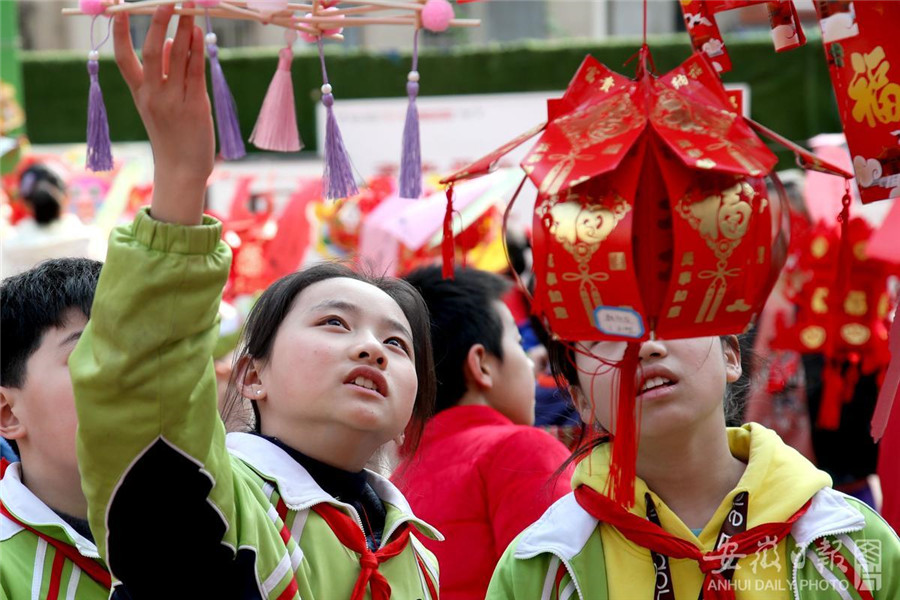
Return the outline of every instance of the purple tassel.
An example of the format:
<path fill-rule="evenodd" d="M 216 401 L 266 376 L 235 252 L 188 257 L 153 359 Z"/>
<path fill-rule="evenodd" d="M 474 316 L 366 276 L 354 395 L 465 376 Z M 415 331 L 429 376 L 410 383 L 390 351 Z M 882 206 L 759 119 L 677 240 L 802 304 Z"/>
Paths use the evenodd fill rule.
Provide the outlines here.
<path fill-rule="evenodd" d="M 416 101 L 419 90 L 419 74 L 417 70 L 418 54 L 418 30 L 415 31 L 414 38 L 412 69 L 408 74 L 407 91 L 409 100 L 402 140 L 399 187 L 401 197 L 413 199 L 419 198 L 422 193 L 422 170 L 420 141 L 419 118 Z"/>
<path fill-rule="evenodd" d="M 403 134 L 399 188 L 400 186 L 400 197 L 413 199 L 419 198 L 422 192 L 422 170 L 420 144 L 419 119 L 416 102 L 419 85 L 417 81 L 418 73 L 414 71 L 410 73 L 410 78 L 415 74 L 417 80 L 410 79 L 407 84 L 407 90 L 409 98 L 409 102 Z"/>
<path fill-rule="evenodd" d="M 324 56 L 324 49 L 322 37 L 317 40 L 323 79 L 322 91 L 322 102 L 326 109 L 326 137 L 324 145 L 325 166 L 323 176 L 325 196 L 329 200 L 340 199 L 359 194 L 353 173 L 352 168 L 333 109 L 334 99 L 331 86 L 328 80 Z"/>
<path fill-rule="evenodd" d="M 90 84 L 87 129 L 87 143 L 86 168 L 91 171 L 108 171 L 113 169 L 113 163 L 107 114 L 98 77 L 99 67 L 97 52 L 93 51 L 89 54 L 88 69 L 90 80 Z"/>
<path fill-rule="evenodd" d="M 357 194 L 358 190 L 352 170 L 349 157 L 344 145 L 343 139 L 333 111 L 334 98 L 329 84 L 324 84 L 322 101 L 326 109 L 327 116 L 326 125 L 324 181 L 326 199 L 341 199 Z"/>
<path fill-rule="evenodd" d="M 239 126 L 235 103 L 218 59 L 217 39 L 214 33 L 207 33 L 206 40 L 209 59 L 213 93 L 213 98 L 220 149 L 220 154 L 227 160 L 234 160 L 243 157 L 246 153 Z"/>

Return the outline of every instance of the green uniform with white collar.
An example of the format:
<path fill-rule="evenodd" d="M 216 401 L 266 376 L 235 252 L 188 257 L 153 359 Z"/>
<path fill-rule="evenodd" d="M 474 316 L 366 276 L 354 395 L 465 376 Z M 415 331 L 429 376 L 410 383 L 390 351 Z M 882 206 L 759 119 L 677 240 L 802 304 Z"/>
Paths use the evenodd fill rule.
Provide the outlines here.
<path fill-rule="evenodd" d="M 81 535 L 31 492 L 22 481 L 21 463 L 13 463 L 6 470 L 0 482 L 0 543 L 0 599 L 15 600 L 37 598 L 52 600 L 106 600 L 111 595 L 107 587 L 93 578 L 49 541 L 63 543 L 79 556 L 79 564 L 93 563 L 98 570 L 105 571 L 106 567 L 100 560 L 94 543 Z"/>
<path fill-rule="evenodd" d="M 215 374 L 211 357 L 218 333 L 217 311 L 230 264 L 230 250 L 220 239 L 221 224 L 208 217 L 195 228 L 158 222 L 142 210 L 131 225 L 117 228 L 111 236 L 108 257 L 100 278 L 89 323 L 70 360 L 79 421 L 78 456 L 89 507 L 89 518 L 101 556 L 107 557 L 115 581 L 123 581 L 136 597 L 143 592 L 161 597 L 300 598 L 310 600 L 349 598 L 360 570 L 359 555 L 343 546 L 320 516 L 309 508 L 318 503 L 330 503 L 358 518 L 353 509 L 325 493 L 304 470 L 276 446 L 256 436 L 229 436 L 227 450 L 225 429 L 218 414 Z M 412 538 L 403 552 L 379 566 L 395 598 L 430 598 L 429 587 L 436 587 L 437 567 L 433 556 Z M 417 534 L 440 537 L 431 527 L 414 517 L 401 494 L 384 479 L 370 472 L 369 481 L 386 506 L 385 535 L 409 522 Z"/>
<path fill-rule="evenodd" d="M 747 464 L 743 478 L 722 503 L 698 539 L 639 477 L 636 481 L 636 499 L 651 494 L 664 529 L 707 552 L 714 550 L 719 528 L 730 509 L 733 496 L 739 492 L 749 492 L 748 529 L 760 523 L 781 522 L 811 499 L 808 510 L 795 522 L 782 542 L 756 554 L 739 555 L 732 584 L 737 600 L 893 600 L 900 597 L 900 541 L 894 531 L 870 507 L 828 487 L 830 479 L 764 427 L 753 423 L 727 430 L 732 454 Z M 542 517 L 516 538 L 507 549 L 496 568 L 487 593 L 487 600 L 523 599 L 572 600 L 653 600 L 661 582 L 680 600 L 697 600 L 704 577 L 694 560 L 669 559 L 671 578 L 658 577 L 650 551 L 628 540 L 614 527 L 590 515 L 570 493 L 551 506 Z M 598 446 L 576 469 L 572 486 L 584 485 L 603 493 L 609 470 L 609 444 Z M 637 501 L 631 511 L 641 517 L 646 503 Z"/>

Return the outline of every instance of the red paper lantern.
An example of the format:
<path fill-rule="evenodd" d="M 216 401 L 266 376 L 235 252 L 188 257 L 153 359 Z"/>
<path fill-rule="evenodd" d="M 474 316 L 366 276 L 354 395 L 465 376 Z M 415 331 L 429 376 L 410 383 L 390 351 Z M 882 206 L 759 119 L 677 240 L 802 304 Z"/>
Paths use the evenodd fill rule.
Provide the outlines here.
<path fill-rule="evenodd" d="M 783 263 L 787 248 L 786 205 L 781 193 L 769 194 L 764 180 L 777 161 L 743 117 L 734 111 L 717 75 L 705 57 L 695 54 L 679 67 L 657 79 L 643 69 L 636 81 L 617 74 L 587 56 L 561 99 L 548 101 L 549 123 L 521 165 L 538 189 L 534 220 L 534 238 L 536 283 L 534 311 L 547 319 L 554 334 L 565 340 L 647 339 L 652 332 L 668 339 L 743 332 L 760 310 Z M 504 153 L 534 134 L 534 130 L 446 180 L 451 181 L 483 173 Z"/>
<path fill-rule="evenodd" d="M 629 340 L 621 360 L 610 472 L 610 497 L 627 507 L 633 500 L 637 440 L 634 389 L 640 341 L 654 334 L 671 339 L 742 332 L 762 307 L 787 254 L 787 202 L 779 182 L 769 195 L 764 180 L 777 161 L 754 132 L 754 128 L 776 136 L 737 113 L 707 57 L 696 53 L 676 69 L 657 79 L 648 72 L 649 52 L 646 44 L 641 50 L 636 81 L 615 73 L 587 56 L 562 98 L 548 101 L 548 121 L 444 180 L 446 184 L 487 173 L 508 152 L 540 132 L 537 143 L 521 163 L 537 190 L 533 232 L 535 284 L 533 308 L 559 339 L 574 341 Z M 789 144 L 809 165 L 826 166 L 807 152 Z"/>

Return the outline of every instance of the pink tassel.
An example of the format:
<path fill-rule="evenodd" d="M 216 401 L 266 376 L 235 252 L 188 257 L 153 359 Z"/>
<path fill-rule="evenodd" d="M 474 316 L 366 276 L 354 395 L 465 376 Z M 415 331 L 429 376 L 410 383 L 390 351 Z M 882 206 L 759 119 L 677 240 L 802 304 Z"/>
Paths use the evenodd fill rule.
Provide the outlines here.
<path fill-rule="evenodd" d="M 303 147 L 298 130 L 295 107 L 291 68 L 293 58 L 292 41 L 288 37 L 288 46 L 280 50 L 277 70 L 270 84 L 254 129 L 249 140 L 260 149 L 284 152 L 297 152 Z M 297 38 L 295 32 L 289 31 L 293 38 Z"/>

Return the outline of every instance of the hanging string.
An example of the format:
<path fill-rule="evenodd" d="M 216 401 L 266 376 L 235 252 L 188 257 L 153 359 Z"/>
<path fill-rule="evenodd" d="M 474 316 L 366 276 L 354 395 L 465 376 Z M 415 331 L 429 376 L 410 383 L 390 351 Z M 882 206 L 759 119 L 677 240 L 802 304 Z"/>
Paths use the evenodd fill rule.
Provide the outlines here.
<path fill-rule="evenodd" d="M 508 222 L 511 211 L 528 177 L 526 174 L 519 184 L 505 210 L 503 216 L 501 233 L 502 237 L 502 244 L 507 264 L 510 265 L 510 270 L 517 286 L 526 298 L 529 306 L 533 306 L 534 299 L 530 291 L 517 272 L 512 266 L 512 262 L 509 251 L 507 238 Z"/>
<path fill-rule="evenodd" d="M 643 45 L 646 46 L 647 44 L 647 24 L 648 4 L 648 0 L 643 0 Z"/>
<path fill-rule="evenodd" d="M 111 33 L 112 18 L 108 16 L 108 26 L 106 34 L 102 40 L 97 44 L 94 43 L 94 27 L 97 17 L 98 16 L 94 16 L 91 21 L 91 26 L 90 35 L 92 50 L 97 50 L 101 47 L 110 39 Z"/>

